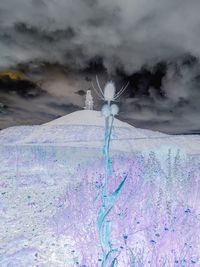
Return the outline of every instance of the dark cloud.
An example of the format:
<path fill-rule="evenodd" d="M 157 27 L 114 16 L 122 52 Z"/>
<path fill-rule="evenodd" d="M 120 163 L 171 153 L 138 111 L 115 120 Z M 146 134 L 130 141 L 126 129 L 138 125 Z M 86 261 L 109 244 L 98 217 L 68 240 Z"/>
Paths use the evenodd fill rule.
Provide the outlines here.
<path fill-rule="evenodd" d="M 81 90 L 79 90 L 75 93 L 81 96 L 87 95 L 86 94 L 86 92 L 85 91 L 80 89 Z"/>
<path fill-rule="evenodd" d="M 26 79 L 26 80 L 13 80 L 6 78 L 5 81 L 14 83 L 7 86 L 8 90 L 4 87 L 0 91 L 0 129 L 5 128 L 10 126 L 26 124 L 29 125 L 45 123 L 46 122 L 67 114 L 74 111 L 82 109 L 84 106 L 84 97 L 76 92 L 81 90 L 86 86 L 88 82 L 83 83 L 84 78 L 80 74 L 76 75 L 56 66 L 42 66 L 39 71 L 30 72 Z M 20 87 L 22 81 L 30 82 L 31 87 Z M 16 82 L 19 82 L 18 87 L 16 87 Z"/>
<path fill-rule="evenodd" d="M 187 1 L 173 0 L 166 1 L 162 0 L 158 2 L 154 0 L 149 1 L 145 0 L 105 1 L 82 1 L 78 0 L 72 1 L 65 1 L 43 0 L 31 1 L 19 0 L 16 2 L 9 0 L 2 0 L 0 4 L 1 15 L 1 24 L 0 29 L 1 35 L 0 54 L 2 67 L 9 66 L 18 63 L 34 61 L 51 62 L 56 62 L 78 68 L 86 67 L 94 57 L 99 56 L 102 60 L 105 67 L 111 71 L 120 66 L 128 73 L 132 73 L 144 64 L 151 64 L 165 60 L 171 60 L 188 53 L 198 57 L 200 53 L 199 43 L 200 39 L 199 30 L 200 19 L 198 15 L 198 11 L 200 7 L 200 2 L 196 0 Z"/>
<path fill-rule="evenodd" d="M 132 86 L 128 88 L 127 96 L 123 102 L 122 108 L 124 112 L 122 116 L 123 117 L 136 126 L 144 128 L 150 128 L 170 133 L 197 133 L 200 127 L 200 122 L 199 118 L 200 114 L 200 75 L 200 64 L 198 60 L 189 57 L 186 59 L 179 60 L 173 63 L 163 65 L 157 73 L 157 65 L 153 69 L 145 70 L 143 69 L 130 77 L 132 84 Z"/>
<path fill-rule="evenodd" d="M 200 90 L 199 92 L 200 74 L 199 60 L 200 52 L 200 19 L 199 15 L 200 5 L 200 0 L 162 0 L 158 1 L 154 0 L 100 0 L 75 0 L 65 1 L 45 0 L 19 1 L 1 0 L 0 5 L 0 69 L 17 67 L 36 76 L 44 73 L 42 88 L 46 91 L 50 98 L 56 99 L 55 103 L 62 106 L 64 101 L 68 104 L 76 105 L 82 107 L 84 102 L 82 93 L 90 87 L 90 78 L 94 79 L 94 73 L 101 73 L 106 70 L 108 77 L 112 77 L 117 83 L 117 89 L 129 79 L 130 83 L 127 92 L 121 102 L 121 118 L 129 121 L 137 126 L 156 129 L 172 133 L 198 131 L 200 127 L 199 116 Z M 48 75 L 44 72 L 47 67 L 52 65 L 57 66 L 63 66 L 68 70 L 74 70 L 76 74 L 71 77 L 66 72 L 58 75 L 57 70 Z M 58 107 L 50 107 L 46 102 L 45 106 L 50 114 L 62 115 L 62 112 L 58 114 Z M 46 115 L 39 115 L 38 123 L 43 120 L 39 119 Z M 17 95 L 25 93 L 17 89 Z M 38 101 L 44 102 L 42 94 Z M 31 106 L 37 102 L 30 100 Z M 83 72 L 85 76 L 90 77 L 86 81 Z M 12 104 L 6 103 L 11 108 Z M 105 75 L 102 81 L 105 82 Z"/>
<path fill-rule="evenodd" d="M 52 102 L 54 103 L 48 103 L 48 107 L 49 106 L 62 111 L 66 113 L 66 112 L 69 113 L 80 110 L 80 106 L 75 105 L 70 103 L 71 104 L 60 104 L 56 103 Z"/>
<path fill-rule="evenodd" d="M 27 98 L 32 98 L 37 97 L 44 93 L 44 91 L 35 83 L 29 80 L 15 80 L 6 76 L 0 78 L 0 92 L 12 93 L 14 92 L 22 97 Z"/>

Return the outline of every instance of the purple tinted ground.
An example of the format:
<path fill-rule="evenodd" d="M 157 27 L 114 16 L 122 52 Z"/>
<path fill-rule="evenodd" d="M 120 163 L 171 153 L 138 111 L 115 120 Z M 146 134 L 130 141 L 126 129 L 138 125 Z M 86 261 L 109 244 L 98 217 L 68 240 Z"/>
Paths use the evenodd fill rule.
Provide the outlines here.
<path fill-rule="evenodd" d="M 104 179 L 105 169 L 104 159 L 96 157 L 97 150 L 75 149 L 52 147 L 8 147 L 1 150 L 1 167 L 0 202 L 1 215 L 0 220 L 0 267 L 25 267 L 29 266 L 48 267 L 70 267 L 75 266 L 100 267 L 102 263 L 102 252 L 97 229 L 97 216 L 101 204 L 100 195 Z M 119 154 L 111 158 L 111 164 L 113 172 L 108 186 L 111 193 L 127 174 L 127 179 L 115 204 L 109 215 L 109 220 L 112 221 L 111 244 L 112 248 L 116 250 L 117 266 L 124 267 L 133 266 L 137 267 L 148 266 L 154 267 L 193 266 L 199 266 L 200 262 L 200 201 L 200 159 L 198 155 L 182 155 L 179 150 L 174 156 L 169 149 L 167 155 L 163 152 L 162 156 L 152 152 L 145 156 L 139 153 L 129 155 Z M 80 160 L 85 157 L 83 162 Z"/>

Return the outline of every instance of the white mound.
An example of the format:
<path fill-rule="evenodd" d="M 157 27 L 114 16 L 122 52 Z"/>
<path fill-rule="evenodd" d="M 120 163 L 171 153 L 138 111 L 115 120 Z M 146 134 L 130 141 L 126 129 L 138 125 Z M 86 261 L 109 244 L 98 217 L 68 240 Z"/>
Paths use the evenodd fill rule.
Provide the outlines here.
<path fill-rule="evenodd" d="M 83 111 L 77 111 L 42 125 L 32 126 L 25 126 L 13 127 L 0 131 L 0 144 L 5 145 L 38 145 L 59 146 L 95 148 L 102 149 L 104 140 L 104 128 L 105 122 L 104 118 L 99 111 L 81 110 Z M 115 118 L 114 121 L 114 125 L 111 138 L 111 149 L 117 151 L 132 152 L 139 151 L 143 153 L 151 151 L 160 151 L 161 153 L 169 149 L 175 151 L 180 150 L 190 154 L 200 154 L 200 135 L 186 135 L 188 136 L 180 135 L 169 135 L 149 130 L 137 128 Z"/>
<path fill-rule="evenodd" d="M 47 123 L 43 124 L 44 125 L 89 125 L 100 126 L 104 126 L 105 123 L 104 118 L 101 114 L 100 111 L 90 110 L 80 110 L 82 111 L 77 111 L 61 117 L 57 119 Z M 117 127 L 129 127 L 127 128 L 133 127 L 127 123 L 121 121 L 115 118 L 114 122 L 114 126 Z"/>
<path fill-rule="evenodd" d="M 104 128 L 105 124 L 105 120 L 100 111 L 88 110 L 80 110 L 82 111 L 77 111 L 61 117 L 57 119 L 44 124 L 42 125 L 46 127 L 55 126 L 67 126 L 71 125 L 76 126 L 91 126 Z M 131 130 L 132 135 L 136 138 L 143 138 L 149 136 L 153 137 L 153 136 L 157 137 L 158 136 L 168 136 L 166 134 L 154 131 L 143 129 L 137 128 L 125 122 L 120 121 L 120 120 L 115 117 L 114 120 L 113 127 L 116 128 L 120 128 L 130 132 Z M 121 139 L 125 138 L 127 139 L 127 134 L 126 136 L 122 134 Z"/>

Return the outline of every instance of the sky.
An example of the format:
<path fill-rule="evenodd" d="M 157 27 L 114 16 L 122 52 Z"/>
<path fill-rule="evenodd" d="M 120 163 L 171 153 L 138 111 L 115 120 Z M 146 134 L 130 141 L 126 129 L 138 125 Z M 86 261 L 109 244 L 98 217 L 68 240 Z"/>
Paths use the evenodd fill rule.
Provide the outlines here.
<path fill-rule="evenodd" d="M 126 92 L 120 99 L 120 111 L 119 118 L 137 127 L 146 128 L 174 134 L 181 133 L 200 133 L 200 64 L 199 60 L 200 52 L 200 0 L 114 0 L 5 0 L 0 0 L 0 70 L 20 70 L 32 84 L 7 81 L 0 82 L 0 129 L 15 125 L 34 124 L 41 124 L 84 107 L 85 92 L 91 87 L 91 81 L 95 82 L 95 75 L 99 76 L 102 88 L 110 78 L 114 81 L 118 90 L 129 81 L 129 85 Z M 96 109 L 100 109 L 101 103 L 93 91 Z"/>

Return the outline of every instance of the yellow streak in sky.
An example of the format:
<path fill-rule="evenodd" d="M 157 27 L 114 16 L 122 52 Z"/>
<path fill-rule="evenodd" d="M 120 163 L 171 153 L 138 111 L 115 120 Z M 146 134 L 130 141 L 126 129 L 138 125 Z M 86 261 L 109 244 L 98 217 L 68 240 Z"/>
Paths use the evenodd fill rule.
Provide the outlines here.
<path fill-rule="evenodd" d="M 10 79 L 15 80 L 20 80 L 27 79 L 25 75 L 22 73 L 18 71 L 15 71 L 8 70 L 4 71 L 0 71 L 0 78 L 8 76 Z"/>

